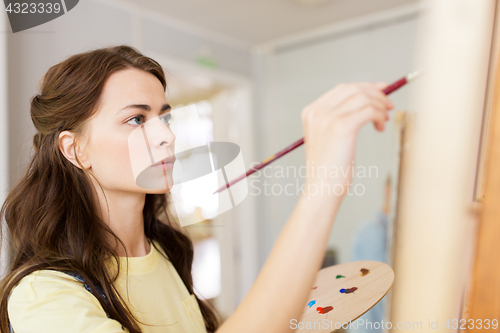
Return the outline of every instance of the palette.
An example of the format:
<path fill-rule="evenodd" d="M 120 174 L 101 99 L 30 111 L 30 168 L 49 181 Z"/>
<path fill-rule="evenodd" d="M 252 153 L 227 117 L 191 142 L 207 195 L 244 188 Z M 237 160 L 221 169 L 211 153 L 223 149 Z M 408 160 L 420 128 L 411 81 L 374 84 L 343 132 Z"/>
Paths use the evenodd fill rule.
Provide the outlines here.
<path fill-rule="evenodd" d="M 320 270 L 313 285 L 301 318 L 295 322 L 296 326 L 294 331 L 302 333 L 311 332 L 334 332 L 349 323 L 360 317 L 384 297 L 391 287 L 394 280 L 394 273 L 390 266 L 384 263 L 376 261 L 357 261 L 331 266 Z"/>

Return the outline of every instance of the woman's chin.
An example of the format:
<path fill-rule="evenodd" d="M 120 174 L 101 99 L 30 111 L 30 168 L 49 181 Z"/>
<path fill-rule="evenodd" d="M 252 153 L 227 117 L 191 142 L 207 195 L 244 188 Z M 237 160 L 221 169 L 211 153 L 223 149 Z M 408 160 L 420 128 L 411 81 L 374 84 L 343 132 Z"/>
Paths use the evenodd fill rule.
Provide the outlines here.
<path fill-rule="evenodd" d="M 169 192 L 170 192 L 171 188 L 167 189 L 162 189 L 150 190 L 146 190 L 146 193 L 149 194 L 165 194 Z"/>
<path fill-rule="evenodd" d="M 143 189 L 146 193 L 150 193 L 161 194 L 166 193 L 170 191 L 174 184 L 172 170 L 168 170 L 162 169 L 155 167 L 150 167 L 143 170 L 137 177 L 135 181 L 137 186 Z"/>

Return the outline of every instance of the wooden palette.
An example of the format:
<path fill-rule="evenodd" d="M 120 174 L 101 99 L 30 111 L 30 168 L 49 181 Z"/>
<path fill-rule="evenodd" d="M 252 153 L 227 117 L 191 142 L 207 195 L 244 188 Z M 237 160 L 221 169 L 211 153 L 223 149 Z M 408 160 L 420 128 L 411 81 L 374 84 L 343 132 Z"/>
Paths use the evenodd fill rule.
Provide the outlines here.
<path fill-rule="evenodd" d="M 296 331 L 301 333 L 312 332 L 334 332 L 358 318 L 365 313 L 384 297 L 391 287 L 394 280 L 394 273 L 390 266 L 384 263 L 376 261 L 357 261 L 348 263 L 336 265 L 322 269 L 318 273 L 303 313 L 297 324 Z"/>

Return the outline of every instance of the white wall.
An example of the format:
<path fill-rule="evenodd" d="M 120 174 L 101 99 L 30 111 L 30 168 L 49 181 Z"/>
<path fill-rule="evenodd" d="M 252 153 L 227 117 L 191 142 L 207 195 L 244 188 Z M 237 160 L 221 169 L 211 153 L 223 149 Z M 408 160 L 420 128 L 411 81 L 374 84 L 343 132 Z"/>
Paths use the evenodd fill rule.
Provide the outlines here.
<path fill-rule="evenodd" d="M 258 156 L 264 159 L 303 136 L 300 112 L 308 104 L 338 83 L 361 81 L 384 81 L 390 83 L 414 70 L 413 64 L 414 42 L 419 9 L 415 6 L 404 10 L 388 12 L 332 27 L 327 31 L 319 31 L 303 36 L 298 36 L 263 45 L 257 49 L 253 64 L 254 70 L 256 97 L 255 123 L 258 129 Z M 346 197 L 338 214 L 329 243 L 338 250 L 340 263 L 350 261 L 351 239 L 358 226 L 374 216 L 377 209 L 382 207 L 384 196 L 384 184 L 386 175 L 395 170 L 397 161 L 394 123 L 391 119 L 384 133 L 376 132 L 371 124 L 360 131 L 355 165 L 367 167 L 376 166 L 378 170 L 378 178 L 372 173 L 372 178 L 355 179 L 354 184 L 362 184 L 366 190 L 365 195 Z M 262 243 L 259 259 L 262 266 L 283 226 L 291 213 L 297 201 L 297 195 L 272 195 L 272 185 L 276 193 L 287 184 L 295 184 L 287 189 L 291 192 L 297 191 L 296 180 L 300 186 L 304 183 L 304 177 L 297 180 L 291 174 L 287 177 L 265 177 L 262 173 L 255 184 L 264 190 L 263 182 L 267 180 L 269 196 L 262 193 L 259 197 L 259 233 Z M 289 165 L 298 168 L 305 165 L 304 145 L 269 165 L 268 174 L 272 174 Z M 398 111 L 409 109 L 408 100 L 411 85 L 391 95 Z"/>

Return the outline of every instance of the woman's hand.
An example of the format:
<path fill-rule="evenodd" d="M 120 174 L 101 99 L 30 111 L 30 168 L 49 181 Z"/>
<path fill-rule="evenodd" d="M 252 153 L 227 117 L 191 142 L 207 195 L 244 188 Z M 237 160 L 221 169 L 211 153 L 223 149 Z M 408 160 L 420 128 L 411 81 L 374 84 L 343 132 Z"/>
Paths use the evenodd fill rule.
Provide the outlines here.
<path fill-rule="evenodd" d="M 333 195 L 342 197 L 347 193 L 353 174 L 356 139 L 360 128 L 368 122 L 372 122 L 377 130 L 383 131 L 385 127 L 385 122 L 389 120 L 388 111 L 394 108 L 393 104 L 381 90 L 386 87 L 386 83 L 355 83 L 351 84 L 340 84 L 324 94 L 303 109 L 301 115 L 303 126 L 307 167 L 306 191 L 308 196 L 312 193 L 323 195 Z M 315 191 L 312 187 L 316 187 Z"/>

